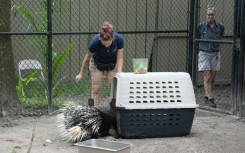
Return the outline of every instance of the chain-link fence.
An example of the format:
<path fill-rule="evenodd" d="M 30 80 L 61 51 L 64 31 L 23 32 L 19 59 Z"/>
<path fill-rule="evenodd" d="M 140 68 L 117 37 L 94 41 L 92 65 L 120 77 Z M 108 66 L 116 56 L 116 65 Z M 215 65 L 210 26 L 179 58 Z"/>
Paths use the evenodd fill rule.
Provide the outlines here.
<path fill-rule="evenodd" d="M 30 106 L 34 100 L 41 106 L 52 101 L 53 106 L 57 106 L 65 102 L 78 102 L 87 105 L 87 101 L 91 94 L 91 79 L 89 70 L 87 68 L 80 83 L 75 83 L 75 77 L 79 73 L 83 59 L 88 50 L 86 49 L 94 35 L 97 34 L 104 21 L 108 21 L 113 24 L 114 30 L 122 34 L 125 42 L 124 51 L 124 61 L 123 72 L 133 72 L 132 58 L 149 58 L 149 71 L 158 72 L 187 72 L 188 62 L 193 61 L 193 79 L 195 87 L 197 101 L 202 107 L 204 94 L 202 74 L 197 72 L 196 66 L 197 50 L 193 50 L 193 56 L 189 56 L 190 50 L 188 44 L 190 40 L 190 30 L 194 31 L 196 26 L 190 29 L 190 20 L 195 18 L 195 24 L 206 20 L 206 5 L 211 4 L 217 8 L 217 21 L 221 21 L 225 27 L 225 40 L 233 40 L 233 27 L 234 1 L 229 0 L 215 1 L 168 0 L 71 0 L 53 0 L 52 2 L 45 0 L 24 1 L 12 0 L 11 3 L 11 32 L 10 30 L 15 70 L 15 74 L 19 81 L 16 81 L 17 92 L 20 102 Z M 231 113 L 233 107 L 231 90 L 232 62 L 233 46 L 229 44 L 221 44 L 221 69 L 217 74 L 213 93 L 217 104 L 217 108 L 225 111 Z M 28 60 L 30 59 L 39 61 L 42 67 L 38 70 L 30 71 L 27 65 L 31 61 L 26 61 L 26 69 L 22 69 L 17 65 L 23 60 Z M 108 85 L 107 79 L 104 79 L 100 102 L 108 106 L 110 99 L 110 91 Z M 194 10 L 189 6 L 195 1 L 195 15 L 191 16 L 190 12 Z M 39 75 L 43 72 L 43 76 L 35 77 L 37 73 Z M 52 52 L 48 49 L 52 46 Z M 19 73 L 21 69 L 25 73 Z"/>

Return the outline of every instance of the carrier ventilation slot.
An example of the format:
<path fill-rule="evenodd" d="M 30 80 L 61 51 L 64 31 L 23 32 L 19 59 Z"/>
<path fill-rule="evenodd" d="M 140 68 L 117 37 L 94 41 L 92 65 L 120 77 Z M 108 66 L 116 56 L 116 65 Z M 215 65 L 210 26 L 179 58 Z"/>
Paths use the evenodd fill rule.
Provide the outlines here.
<path fill-rule="evenodd" d="M 179 99 L 183 98 L 181 96 L 181 95 L 179 83 L 178 81 L 148 81 L 150 82 L 144 81 L 130 81 L 129 84 L 129 103 L 133 103 L 137 104 L 144 103 L 153 103 L 151 104 L 157 103 L 155 104 L 164 103 L 173 103 L 177 102 L 179 103 L 183 101 Z"/>
<path fill-rule="evenodd" d="M 159 113 L 153 114 L 155 113 L 141 113 L 139 114 L 135 113 L 132 113 L 128 114 L 128 122 L 129 126 L 134 127 L 153 127 L 166 126 L 181 126 L 181 114 L 172 114 L 174 113 L 168 114 L 164 113 L 164 114 Z"/>

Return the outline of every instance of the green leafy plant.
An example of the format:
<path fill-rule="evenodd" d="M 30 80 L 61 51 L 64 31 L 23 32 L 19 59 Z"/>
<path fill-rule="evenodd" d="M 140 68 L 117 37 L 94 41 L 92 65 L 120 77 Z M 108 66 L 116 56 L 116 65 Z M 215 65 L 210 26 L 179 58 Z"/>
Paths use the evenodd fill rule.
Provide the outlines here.
<path fill-rule="evenodd" d="M 147 67 L 143 64 L 139 62 L 136 62 L 134 65 L 134 72 L 137 73 L 147 73 Z"/>
<path fill-rule="evenodd" d="M 19 76 L 18 83 L 18 84 L 16 88 L 17 88 L 17 92 L 19 96 L 25 97 L 24 87 L 26 87 L 29 83 L 31 81 L 37 78 L 37 74 L 41 72 L 43 70 L 37 70 L 28 75 L 26 79 L 24 79 L 20 77 Z"/>
<path fill-rule="evenodd" d="M 15 19 L 17 15 L 17 13 L 20 13 L 25 16 L 28 21 L 29 21 L 29 25 L 26 27 L 25 31 L 29 31 L 30 29 L 30 27 L 34 27 L 34 29 L 38 32 L 43 32 L 47 31 L 47 8 L 46 1 L 41 0 L 40 2 L 40 6 L 39 10 L 37 10 L 32 14 L 30 11 L 29 11 L 23 6 L 19 4 L 16 4 L 12 6 L 11 10 L 13 13 L 13 19 Z M 33 39 L 32 45 L 39 45 L 44 52 L 42 53 L 44 54 L 46 67 L 48 67 L 48 59 L 47 36 L 45 35 L 40 35 L 39 38 L 41 39 Z M 34 18 L 33 14 L 41 15 L 40 16 L 38 19 Z M 53 59 L 56 54 L 56 52 L 52 51 L 52 57 Z M 54 2 L 53 5 L 54 7 Z"/>
<path fill-rule="evenodd" d="M 48 59 L 47 36 L 43 35 L 40 36 L 41 39 L 33 39 L 33 45 L 36 45 L 41 46 L 42 51 L 43 49 L 43 54 L 45 58 L 45 67 L 43 70 L 39 70 L 35 71 L 27 76 L 27 79 L 23 81 L 20 77 L 19 79 L 17 89 L 18 94 L 20 98 L 26 97 L 26 91 L 24 91 L 24 88 L 26 88 L 32 80 L 36 80 L 36 81 L 43 90 L 42 94 L 43 93 L 46 100 L 47 100 L 48 95 L 47 90 L 48 92 L 48 82 L 44 78 L 39 76 L 38 74 L 42 71 L 46 71 L 48 67 Z M 39 14 L 40 16 L 39 20 L 36 20 L 30 11 L 29 11 L 23 6 L 19 4 L 17 4 L 13 5 L 12 10 L 13 14 L 13 18 L 15 18 L 18 12 L 22 13 L 27 19 L 32 27 L 34 27 L 36 31 L 41 32 L 47 31 L 47 8 L 46 1 L 40 1 L 40 9 L 34 13 L 33 14 Z M 53 90 L 55 90 L 58 85 L 65 77 L 59 80 L 56 80 L 56 75 L 59 70 L 62 63 L 70 53 L 72 49 L 72 43 L 68 44 L 67 49 L 60 54 L 60 55 L 52 49 L 52 66 L 53 64 L 52 71 L 52 82 Z M 29 29 L 29 26 L 28 26 L 26 31 L 30 30 Z"/>
<path fill-rule="evenodd" d="M 44 92 L 46 98 L 47 100 L 48 82 L 42 77 L 39 76 L 40 72 L 45 70 L 47 69 L 43 69 L 41 70 L 37 70 L 28 75 L 26 79 L 24 80 L 21 79 L 23 78 L 19 78 L 17 89 L 19 96 L 25 96 L 24 88 L 28 86 L 28 85 L 32 80 L 36 80 L 42 88 Z M 72 45 L 70 43 L 68 47 L 60 56 L 58 55 L 55 56 L 53 63 L 52 75 L 53 85 L 53 90 L 55 90 L 55 89 L 58 85 L 65 77 L 57 81 L 56 80 L 56 75 L 59 69 L 61 64 L 69 54 L 70 53 L 72 49 Z"/>

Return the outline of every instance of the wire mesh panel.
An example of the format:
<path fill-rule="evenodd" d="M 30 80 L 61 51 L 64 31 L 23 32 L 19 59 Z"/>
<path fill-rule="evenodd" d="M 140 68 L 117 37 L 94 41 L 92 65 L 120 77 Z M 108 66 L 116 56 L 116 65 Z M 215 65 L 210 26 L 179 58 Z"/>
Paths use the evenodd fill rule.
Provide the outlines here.
<path fill-rule="evenodd" d="M 168 34 L 168 36 L 160 36 L 156 37 L 156 38 L 153 45 L 154 48 L 151 55 L 152 55 L 152 71 L 155 72 L 185 72 L 186 68 L 186 50 L 186 37 L 184 36 L 180 36 L 177 34 Z"/>
<path fill-rule="evenodd" d="M 232 58 L 232 52 L 223 52 L 225 51 L 221 49 L 221 58 L 220 71 L 217 72 L 215 82 L 214 80 L 214 84 L 212 87 L 212 94 L 216 104 L 217 104 L 216 108 L 218 112 L 219 111 L 229 113 L 231 113 L 232 108 L 231 89 L 231 65 L 232 61 L 231 56 Z M 197 100 L 201 105 L 201 107 L 204 106 L 203 108 L 207 109 L 211 109 L 207 107 L 205 107 L 205 101 L 204 82 L 203 77 L 203 73 L 199 73 L 198 80 L 199 85 L 196 88 L 196 95 L 198 100 Z M 225 49 L 230 48 L 231 51 L 232 50 L 232 46 L 227 46 L 226 44 L 227 48 Z"/>
<path fill-rule="evenodd" d="M 29 107 L 40 107 L 47 106 L 48 102 L 48 85 L 47 66 L 45 58 L 46 52 L 42 49 L 47 47 L 45 44 L 41 46 L 40 40 L 48 38 L 41 36 L 12 36 L 13 44 L 12 42 L 13 48 L 13 52 L 15 59 L 15 68 L 16 72 L 15 74 L 18 81 L 16 85 L 17 93 L 19 98 L 19 102 L 23 105 Z M 55 100 L 53 104 L 57 106 Z"/>
<path fill-rule="evenodd" d="M 186 34 L 183 34 L 186 32 L 188 15 L 188 1 L 183 1 L 181 5 L 178 1 L 158 1 L 136 0 L 130 1 L 126 0 L 118 1 L 113 1 L 107 0 L 103 1 L 95 0 L 91 1 L 87 0 L 81 1 L 60 1 L 56 0 L 54 4 L 53 16 L 54 32 L 66 31 L 85 32 L 93 32 L 98 33 L 101 26 L 104 21 L 110 21 L 113 25 L 115 30 L 122 34 L 125 41 L 124 52 L 124 64 L 123 71 L 128 72 L 133 72 L 132 59 L 135 57 L 153 59 L 157 57 L 158 60 L 155 60 L 150 63 L 149 67 L 155 67 L 150 70 L 153 71 L 170 71 L 174 69 L 174 71 L 185 71 L 183 64 L 166 61 L 161 59 L 171 52 L 172 59 L 175 59 L 175 52 L 179 52 L 178 49 L 182 48 L 181 54 L 186 52 L 186 46 L 182 47 L 168 49 L 172 45 L 167 42 L 168 46 L 162 46 L 163 42 L 159 42 L 157 47 L 155 42 L 158 37 L 164 37 L 167 39 L 172 36 L 173 38 L 172 44 L 179 43 L 179 37 L 182 37 L 181 43 L 185 43 Z M 82 60 L 87 51 L 87 47 L 94 35 L 83 34 L 76 36 L 58 36 L 59 41 L 69 40 L 73 46 L 73 50 L 70 54 L 69 67 L 66 63 L 62 69 L 69 69 L 69 75 L 73 74 L 73 78 L 69 77 L 72 81 L 79 71 Z M 144 31 L 153 31 L 155 30 L 161 30 L 165 33 L 169 30 L 177 32 L 176 34 L 162 34 L 147 33 Z M 86 73 L 80 84 L 82 86 L 89 86 L 87 78 L 90 78 L 90 72 Z M 108 89 L 103 87 L 103 90 L 108 96 L 109 91 L 104 91 Z M 174 13 L 170 10 L 181 10 Z M 178 30 L 183 32 L 182 34 L 178 34 Z M 162 47 L 167 50 L 163 52 Z M 84 98 L 89 97 L 90 93 Z M 174 64 L 176 68 L 172 68 Z M 177 65 L 182 65 L 181 68 Z M 60 39 L 62 37 L 64 38 L 64 40 Z M 178 23 L 174 22 L 178 20 Z M 105 79 L 105 84 L 107 84 Z"/>
<path fill-rule="evenodd" d="M 20 1 L 16 0 L 12 0 L 11 3 L 10 32 L 12 32 L 11 40 L 12 46 L 16 80 L 19 78 L 18 67 L 18 62 L 25 59 L 34 59 L 39 61 L 42 66 L 42 70 L 34 71 L 34 74 L 29 73 L 29 78 L 38 76 L 42 71 L 44 77 L 36 82 L 42 91 L 40 95 L 34 93 L 36 87 L 30 87 L 30 94 L 25 94 L 24 101 L 35 101 L 34 99 L 47 102 L 52 100 L 53 104 L 58 105 L 67 101 L 80 102 L 86 105 L 89 97 L 91 97 L 91 75 L 87 67 L 84 73 L 82 80 L 78 85 L 75 81 L 75 77 L 79 73 L 83 59 L 88 50 L 88 46 L 93 38 L 99 31 L 103 23 L 107 21 L 113 24 L 114 31 L 119 32 L 123 37 L 125 42 L 124 49 L 124 59 L 123 72 L 133 72 L 133 58 L 149 58 L 148 72 L 185 72 L 189 63 L 192 59 L 189 55 L 189 47 L 188 46 L 190 29 L 188 30 L 190 23 L 190 0 L 100 0 L 74 0 L 70 1 L 56 0 L 52 0 L 52 5 L 48 7 L 49 1 L 45 0 L 35 0 L 31 1 L 25 0 Z M 232 46 L 227 44 L 221 44 L 221 69 L 217 73 L 213 93 L 218 109 L 230 112 L 232 107 L 231 90 L 232 62 Z M 194 16 L 197 20 L 195 24 L 206 20 L 206 11 L 207 5 L 212 5 L 216 7 L 216 20 L 225 26 L 225 34 L 223 39 L 232 41 L 233 37 L 233 21 L 234 7 L 234 1 L 228 0 L 219 1 L 211 0 L 204 1 L 195 1 L 197 9 L 200 11 Z M 194 69 L 194 71 L 197 81 L 195 90 L 197 101 L 202 108 L 204 100 L 203 76 Z M 103 76 L 103 86 L 100 101 L 106 105 L 109 103 L 110 88 L 106 76 Z M 17 91 L 22 87 L 16 81 Z M 48 51 L 48 41 L 53 49 Z M 31 83 L 23 83 L 23 88 L 26 84 L 31 85 Z M 48 72 L 52 72 L 52 77 L 50 76 Z M 52 18 L 48 20 L 50 14 Z M 52 92 L 49 90 L 51 86 Z"/>

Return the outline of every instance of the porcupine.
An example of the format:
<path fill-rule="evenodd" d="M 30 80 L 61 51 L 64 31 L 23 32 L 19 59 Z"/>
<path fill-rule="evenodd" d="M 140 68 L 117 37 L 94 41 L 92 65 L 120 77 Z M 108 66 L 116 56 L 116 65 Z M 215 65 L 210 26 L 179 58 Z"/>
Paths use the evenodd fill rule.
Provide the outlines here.
<path fill-rule="evenodd" d="M 91 138 L 95 138 L 108 135 L 109 131 L 111 127 L 114 127 L 114 131 L 116 128 L 116 124 L 115 111 L 111 108 L 104 107 L 100 107 L 96 108 L 89 104 L 91 106 L 84 106 L 73 104 L 69 104 L 59 110 L 60 113 L 57 116 L 57 121 L 59 130 L 60 128 L 60 133 L 64 140 L 75 142 L 83 141 Z M 113 133 L 113 137 L 117 137 L 117 133 Z"/>

